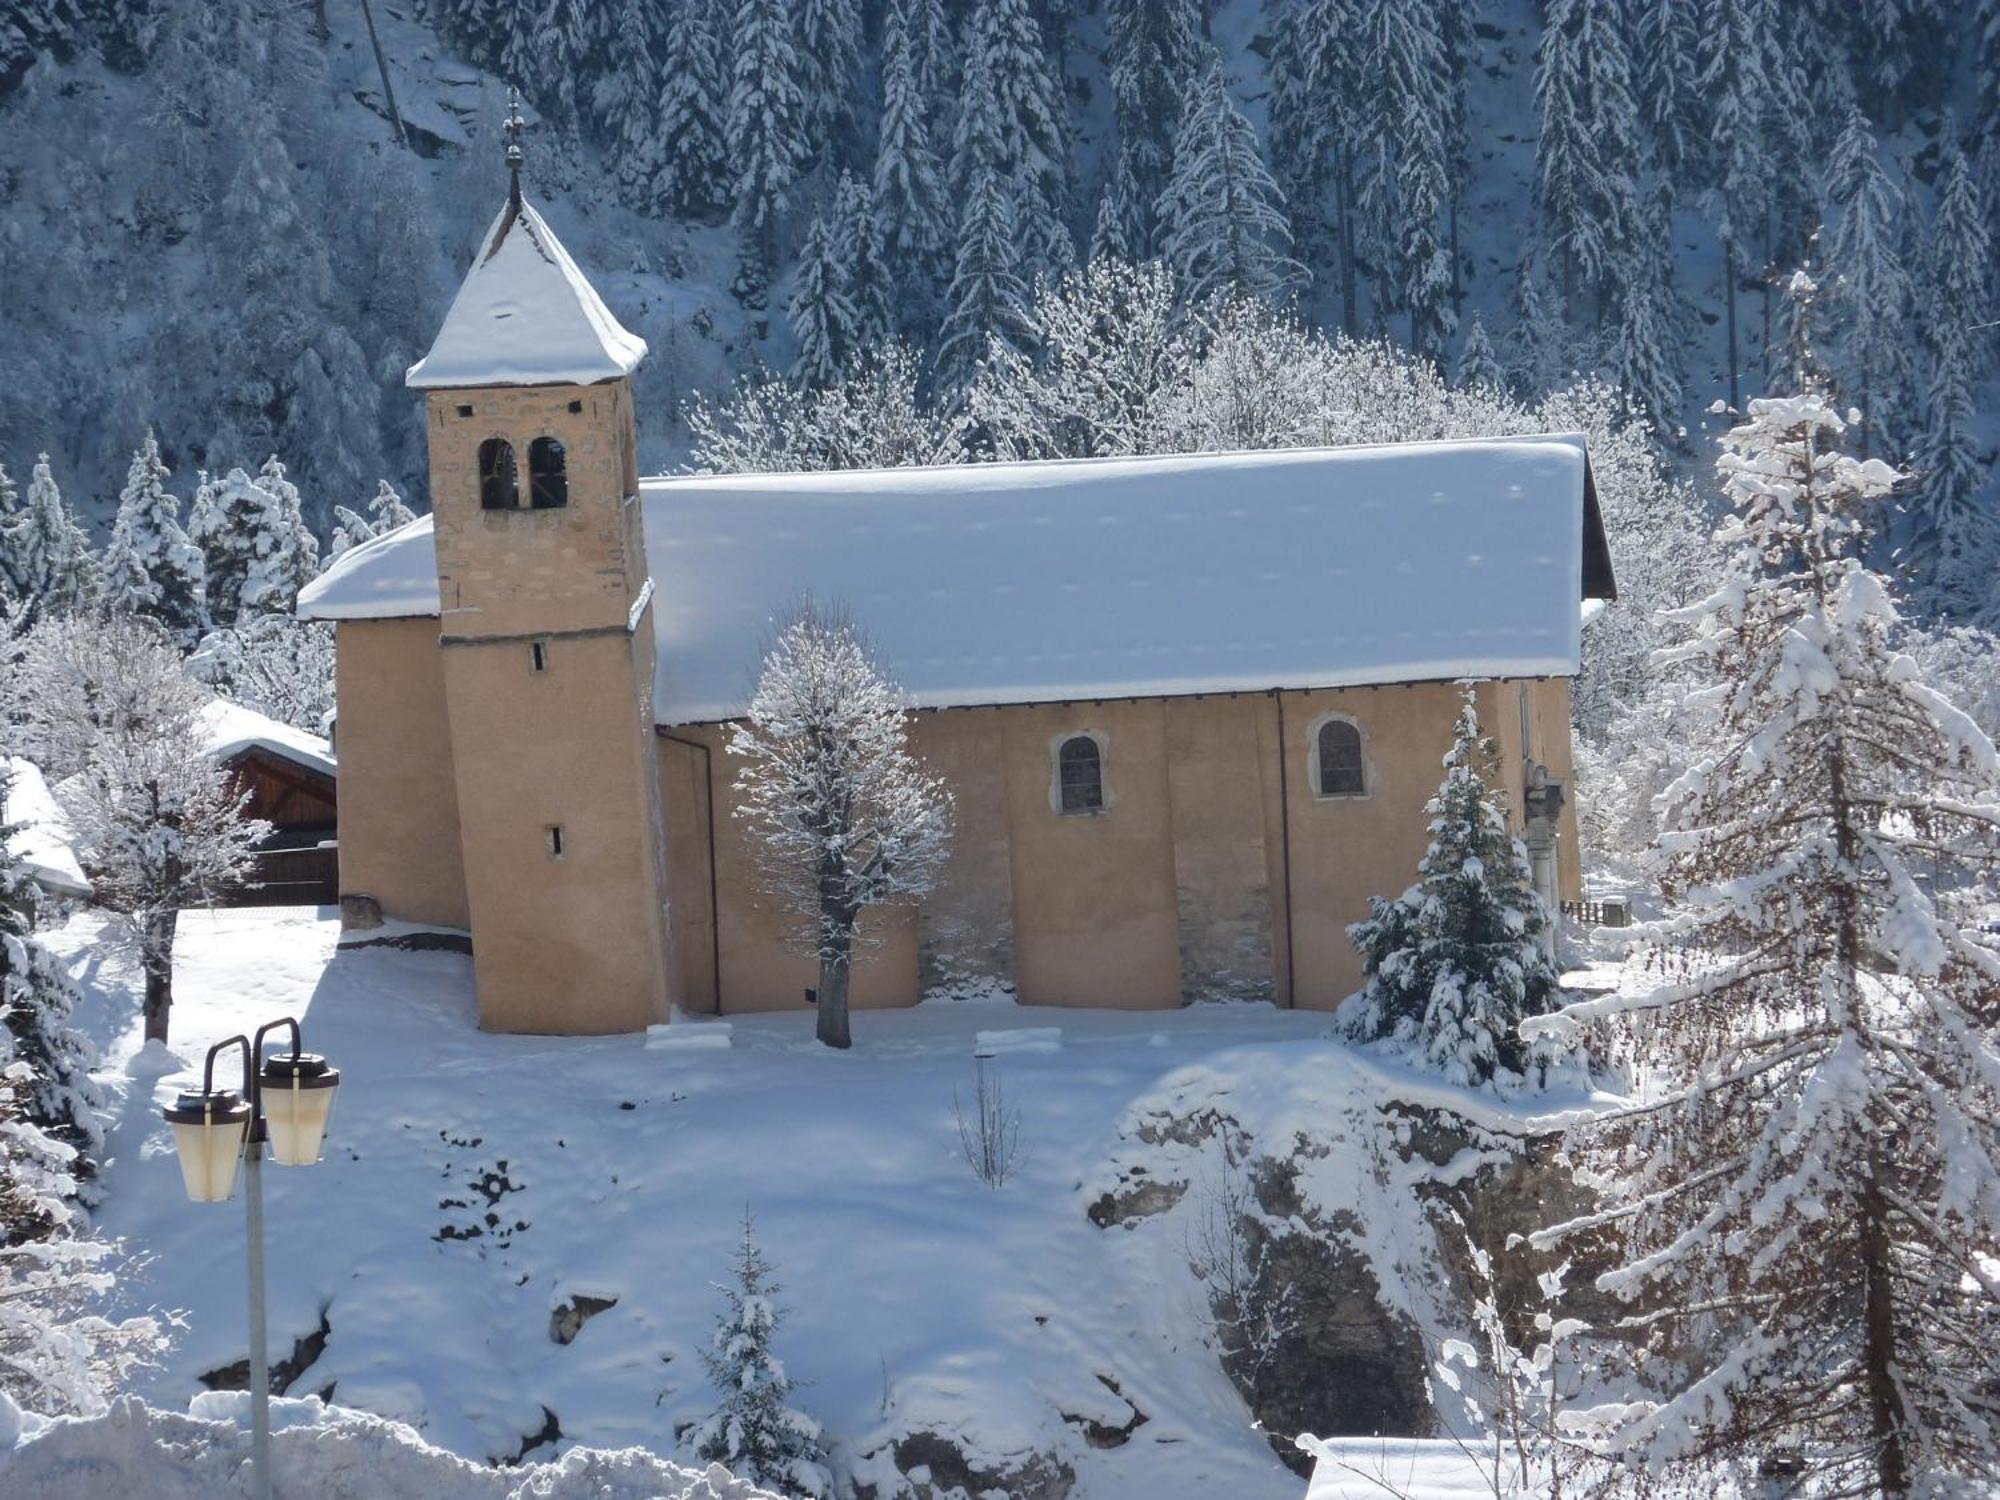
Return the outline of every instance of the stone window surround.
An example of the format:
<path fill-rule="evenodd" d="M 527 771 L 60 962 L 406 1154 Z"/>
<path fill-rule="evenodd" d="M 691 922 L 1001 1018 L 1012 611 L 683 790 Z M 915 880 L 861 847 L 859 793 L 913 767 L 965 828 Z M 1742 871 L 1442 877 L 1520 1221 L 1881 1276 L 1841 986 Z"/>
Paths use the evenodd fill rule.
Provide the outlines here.
<path fill-rule="evenodd" d="M 1085 818 L 1105 815 L 1114 807 L 1115 801 L 1109 769 L 1109 735 L 1100 729 L 1088 727 L 1075 727 L 1056 732 L 1049 740 L 1050 777 L 1049 794 L 1051 811 L 1061 818 Z M 1095 743 L 1098 753 L 1100 805 L 1093 808 L 1065 809 L 1062 802 L 1061 751 L 1065 744 L 1077 738 L 1087 738 Z"/>
<path fill-rule="evenodd" d="M 1369 750 L 1369 736 L 1365 724 L 1353 714 L 1337 710 L 1327 710 L 1315 716 L 1308 725 L 1306 742 L 1309 785 L 1314 800 L 1333 802 L 1366 800 L 1373 795 L 1374 781 Z M 1343 722 L 1354 728 L 1358 736 L 1361 756 L 1362 788 L 1359 792 L 1327 792 L 1322 790 L 1321 777 L 1320 735 L 1323 728 L 1331 722 Z"/>

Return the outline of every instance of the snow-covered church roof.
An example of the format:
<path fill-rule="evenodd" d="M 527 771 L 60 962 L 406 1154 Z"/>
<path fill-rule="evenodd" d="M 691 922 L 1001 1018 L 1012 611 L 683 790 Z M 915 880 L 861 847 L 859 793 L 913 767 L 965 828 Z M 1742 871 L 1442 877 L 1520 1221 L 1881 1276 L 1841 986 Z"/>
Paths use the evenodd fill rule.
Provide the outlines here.
<path fill-rule="evenodd" d="M 657 719 L 664 725 L 716 721 L 744 712 L 771 625 L 804 595 L 847 604 L 915 705 L 927 708 L 1340 686 L 1458 678 L 1574 675 L 1580 662 L 1580 597 L 1612 597 L 1611 569 L 1582 438 L 1545 437 L 1363 447 L 811 473 L 649 478 L 641 489 L 658 643 Z M 429 517 L 348 551 L 299 595 L 302 616 L 337 620 L 437 615 L 440 606 Z"/>
<path fill-rule="evenodd" d="M 407 384 L 415 389 L 544 384 L 589 384 L 629 374 L 646 354 L 646 344 L 617 321 L 542 218 L 524 198 L 511 197 L 493 223 L 426 356 L 407 372 Z"/>

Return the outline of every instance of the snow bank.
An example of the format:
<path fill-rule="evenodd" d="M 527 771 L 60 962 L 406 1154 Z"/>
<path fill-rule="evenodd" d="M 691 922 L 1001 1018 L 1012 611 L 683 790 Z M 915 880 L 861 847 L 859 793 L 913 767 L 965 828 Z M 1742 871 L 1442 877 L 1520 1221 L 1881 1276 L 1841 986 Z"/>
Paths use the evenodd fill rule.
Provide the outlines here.
<path fill-rule="evenodd" d="M 28 760 L 18 758 L 0 758 L 0 783 L 4 783 L 4 800 L 0 800 L 0 829 L 10 829 L 5 838 L 6 850 L 23 864 L 30 879 L 45 890 L 62 897 L 88 898 L 92 889 L 73 850 L 71 826 L 38 767 Z"/>
<path fill-rule="evenodd" d="M 1420 444 L 774 475 L 696 476 L 645 481 L 642 496 L 658 644 L 657 714 L 663 725 L 728 719 L 743 713 L 770 624 L 806 594 L 850 605 L 915 705 L 923 708 L 1359 685 L 1433 679 L 1573 675 L 1579 667 L 1587 460 L 1580 438 L 1520 438 Z M 301 615 L 326 620 L 436 615 L 439 604 L 429 519 L 347 553 L 300 594 Z"/>
<path fill-rule="evenodd" d="M 734 1479 L 718 1466 L 699 1471 L 666 1461 L 642 1449 L 574 1449 L 555 1462 L 500 1469 L 477 1465 L 430 1445 L 406 1425 L 315 1400 L 273 1400 L 273 1487 L 276 1493 L 326 1500 L 681 1500 L 772 1500 L 771 1493 Z M 20 1424 L 19 1440 L 0 1450 L 0 1492 L 43 1500 L 101 1500 L 110 1495 L 144 1496 L 148 1500 L 209 1500 L 249 1494 L 249 1402 L 246 1394 L 218 1392 L 196 1397 L 187 1416 L 159 1410 L 127 1396 L 100 1417 Z M 0 1436 L 9 1436 L 10 1425 L 0 1421 Z"/>

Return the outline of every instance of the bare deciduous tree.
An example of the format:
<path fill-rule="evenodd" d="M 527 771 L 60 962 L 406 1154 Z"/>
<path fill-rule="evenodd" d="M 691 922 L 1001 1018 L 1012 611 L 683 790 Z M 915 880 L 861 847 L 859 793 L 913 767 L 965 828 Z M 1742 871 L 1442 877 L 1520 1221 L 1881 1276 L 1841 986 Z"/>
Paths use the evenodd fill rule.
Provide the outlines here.
<path fill-rule="evenodd" d="M 254 845 L 269 832 L 269 824 L 248 817 L 226 771 L 209 756 L 200 717 L 209 696 L 188 676 L 174 647 L 159 628 L 131 616 L 53 618 L 35 631 L 23 663 L 21 699 L 31 738 L 53 777 L 99 903 L 127 918 L 136 936 L 145 985 L 146 1039 L 167 1040 L 175 937 L 180 908 L 211 899 L 245 877 Z"/>
<path fill-rule="evenodd" d="M 766 656 L 747 720 L 732 726 L 728 750 L 743 761 L 734 784 L 742 800 L 736 814 L 748 823 L 765 885 L 797 921 L 797 944 L 819 962 L 818 1037 L 839 1049 L 849 1046 L 848 983 L 864 910 L 887 903 L 913 901 L 928 892 L 949 848 L 951 795 L 908 749 L 908 714 L 897 689 L 876 662 L 847 613 L 805 601 L 781 627 Z"/>
<path fill-rule="evenodd" d="M 954 1113 L 962 1154 L 978 1179 L 989 1188 L 1004 1186 L 1024 1160 L 1020 1111 L 1008 1104 L 997 1064 L 990 1065 L 983 1058 L 978 1070 L 972 1110 L 969 1115 L 954 1086 Z"/>

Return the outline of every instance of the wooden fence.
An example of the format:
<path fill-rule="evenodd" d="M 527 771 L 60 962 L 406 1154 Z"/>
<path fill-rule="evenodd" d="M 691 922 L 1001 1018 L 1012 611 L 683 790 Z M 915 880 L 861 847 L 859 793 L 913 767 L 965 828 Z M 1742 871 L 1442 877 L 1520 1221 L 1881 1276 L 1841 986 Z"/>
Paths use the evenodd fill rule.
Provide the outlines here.
<path fill-rule="evenodd" d="M 1585 925 L 1613 928 L 1629 927 L 1633 921 L 1629 898 L 1618 896 L 1592 900 L 1561 902 L 1563 914 Z"/>
<path fill-rule="evenodd" d="M 311 847 L 262 851 L 254 857 L 253 871 L 246 882 L 216 904 L 229 907 L 337 904 L 339 897 L 337 846 L 331 843 Z"/>

